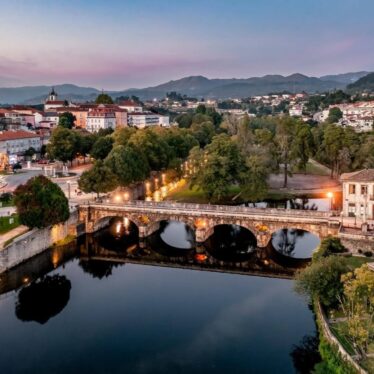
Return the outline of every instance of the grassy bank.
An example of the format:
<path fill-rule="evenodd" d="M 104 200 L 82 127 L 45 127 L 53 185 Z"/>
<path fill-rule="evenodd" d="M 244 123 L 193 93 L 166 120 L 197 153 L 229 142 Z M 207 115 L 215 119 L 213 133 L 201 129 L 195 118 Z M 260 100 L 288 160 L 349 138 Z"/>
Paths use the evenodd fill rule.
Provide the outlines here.
<path fill-rule="evenodd" d="M 209 203 L 209 201 L 203 190 L 200 190 L 194 187 L 195 188 L 190 189 L 188 182 L 186 182 L 168 194 L 167 200 L 171 200 L 179 202 L 188 203 L 194 203 L 205 204 Z M 308 194 L 296 192 L 289 192 L 278 190 L 269 190 L 264 200 L 269 200 L 280 201 L 303 197 L 304 198 L 324 198 L 325 195 L 321 193 L 310 193 Z M 240 187 L 234 185 L 229 187 L 229 192 L 227 196 L 226 196 L 217 203 L 224 204 L 237 204 L 247 202 L 241 198 L 240 193 Z"/>
<path fill-rule="evenodd" d="M 13 216 L 0 217 L 0 234 L 4 234 L 20 225 L 18 215 L 11 215 Z M 14 222 L 10 223 L 10 222 L 12 218 Z"/>

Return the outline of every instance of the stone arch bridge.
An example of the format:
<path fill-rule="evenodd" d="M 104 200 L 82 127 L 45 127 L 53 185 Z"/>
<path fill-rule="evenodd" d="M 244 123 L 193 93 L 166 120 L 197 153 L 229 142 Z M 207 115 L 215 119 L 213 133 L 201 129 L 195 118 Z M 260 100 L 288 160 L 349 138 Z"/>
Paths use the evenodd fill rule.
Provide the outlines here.
<path fill-rule="evenodd" d="M 108 225 L 110 218 L 117 217 L 127 218 L 139 228 L 139 238 L 145 238 L 158 230 L 161 221 L 177 221 L 185 223 L 195 230 L 196 243 L 203 243 L 213 232 L 215 226 L 222 224 L 235 224 L 250 230 L 256 238 L 258 247 L 267 247 L 273 233 L 283 228 L 301 229 L 315 234 L 322 239 L 330 235 L 338 236 L 340 221 L 338 216 L 334 216 L 333 212 L 324 212 L 308 210 L 298 210 L 263 208 L 253 208 L 238 206 L 228 206 L 201 204 L 190 204 L 166 202 L 155 202 L 131 201 L 122 204 L 106 203 L 83 204 L 78 207 L 79 217 L 79 223 L 83 224 L 85 233 L 92 233 Z"/>

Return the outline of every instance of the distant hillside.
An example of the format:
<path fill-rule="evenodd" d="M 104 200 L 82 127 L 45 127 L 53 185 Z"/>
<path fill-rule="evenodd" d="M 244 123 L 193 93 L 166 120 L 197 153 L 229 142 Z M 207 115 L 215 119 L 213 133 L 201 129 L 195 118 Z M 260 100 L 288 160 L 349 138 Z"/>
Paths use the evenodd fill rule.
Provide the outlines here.
<path fill-rule="evenodd" d="M 51 86 L 28 86 L 24 87 L 0 88 L 0 103 L 15 104 L 23 103 L 34 104 L 38 104 L 42 102 L 47 96 L 51 89 Z M 74 95 L 85 97 L 91 94 L 96 94 L 100 92 L 97 89 L 89 87 L 81 87 L 71 84 L 64 84 L 60 85 L 56 85 L 55 89 L 61 99 L 67 99 Z"/>
<path fill-rule="evenodd" d="M 357 81 L 354 83 L 347 86 L 347 89 L 351 92 L 358 92 L 367 91 L 374 92 L 374 73 L 371 73 L 361 78 Z"/>
<path fill-rule="evenodd" d="M 255 77 L 244 79 L 211 79 L 201 76 L 193 76 L 171 81 L 157 86 L 142 89 L 121 91 L 121 95 L 136 95 L 143 99 L 147 99 L 163 97 L 168 92 L 173 91 L 190 96 L 216 98 L 245 97 L 266 94 L 270 92 L 279 92 L 284 91 L 297 92 L 304 91 L 312 93 L 325 91 L 342 88 L 345 88 L 345 84 L 334 81 L 323 80 L 314 77 L 310 77 L 300 74 L 293 74 L 289 76 L 275 75 L 267 75 L 263 77 Z"/>
<path fill-rule="evenodd" d="M 366 71 L 361 71 L 359 72 L 353 72 L 341 74 L 333 75 L 329 75 L 321 76 L 320 79 L 326 81 L 333 81 L 348 85 L 355 82 L 370 73 Z"/>
<path fill-rule="evenodd" d="M 107 91 L 114 98 L 135 95 L 144 100 L 165 97 L 167 92 L 173 91 L 193 97 L 200 97 L 224 99 L 229 98 L 240 98 L 277 92 L 299 92 L 303 91 L 311 93 L 331 91 L 337 89 L 345 89 L 348 83 L 355 82 L 358 78 L 357 84 L 363 80 L 362 76 L 367 72 L 358 72 L 324 76 L 319 78 L 306 76 L 298 73 L 287 76 L 277 75 L 266 75 L 262 77 L 219 79 L 209 79 L 203 76 L 191 76 L 167 82 L 156 86 L 139 89 L 134 88 L 118 91 Z M 39 104 L 44 101 L 50 91 L 51 87 L 47 86 L 29 86 L 31 87 L 0 88 L 0 104 Z M 101 92 L 97 89 L 89 87 L 81 87 L 71 84 L 55 85 L 55 87 L 60 99 L 65 99 L 80 102 L 92 100 Z"/>

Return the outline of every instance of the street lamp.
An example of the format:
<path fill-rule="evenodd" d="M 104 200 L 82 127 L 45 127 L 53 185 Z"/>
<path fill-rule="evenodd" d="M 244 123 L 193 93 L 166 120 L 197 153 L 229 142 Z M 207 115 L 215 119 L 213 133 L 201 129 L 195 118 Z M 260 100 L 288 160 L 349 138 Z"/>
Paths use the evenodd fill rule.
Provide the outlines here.
<path fill-rule="evenodd" d="M 130 193 L 126 192 L 125 191 L 124 196 L 125 201 L 128 201 L 129 199 L 129 194 Z"/>
<path fill-rule="evenodd" d="M 71 191 L 70 187 L 71 181 L 67 181 L 68 189 L 68 197 L 69 201 L 71 197 Z"/>
<path fill-rule="evenodd" d="M 332 206 L 334 194 L 331 192 L 329 192 L 326 194 L 329 199 L 329 206 L 330 204 L 329 208 L 330 212 L 332 210 Z"/>

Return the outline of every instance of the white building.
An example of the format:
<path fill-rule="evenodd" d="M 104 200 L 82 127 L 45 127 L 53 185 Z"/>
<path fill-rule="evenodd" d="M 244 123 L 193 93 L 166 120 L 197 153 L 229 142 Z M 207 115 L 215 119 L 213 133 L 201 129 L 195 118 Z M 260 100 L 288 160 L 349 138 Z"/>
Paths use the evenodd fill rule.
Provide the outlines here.
<path fill-rule="evenodd" d="M 63 100 L 58 100 L 57 98 L 58 96 L 53 87 L 52 90 L 49 95 L 44 104 L 44 111 L 48 111 L 48 110 L 57 108 L 62 107 L 65 105 L 65 101 Z"/>
<path fill-rule="evenodd" d="M 160 126 L 167 127 L 170 125 L 169 122 L 169 117 L 150 112 L 142 112 L 138 113 L 134 112 L 135 113 L 128 113 L 128 125 L 131 127 L 143 128 L 153 126 Z"/>
<path fill-rule="evenodd" d="M 131 113 L 138 112 L 143 112 L 143 110 L 142 106 L 138 104 L 131 100 L 125 100 L 117 104 L 119 108 L 127 110 L 127 112 Z"/>
<path fill-rule="evenodd" d="M 21 131 L 4 131 L 0 132 L 0 152 L 5 154 L 11 159 L 17 159 L 18 156 L 22 156 L 24 152 L 30 148 L 30 147 L 34 148 L 38 152 L 42 146 L 40 137 L 35 133 L 27 131 L 19 130 Z"/>
<path fill-rule="evenodd" d="M 301 105 L 295 105 L 289 108 L 289 115 L 292 116 L 297 117 L 301 117 L 302 115 L 303 110 L 303 106 Z"/>
<path fill-rule="evenodd" d="M 102 129 L 110 129 L 108 128 L 115 129 L 116 127 L 116 117 L 115 112 L 111 109 L 106 108 L 99 105 L 99 107 L 91 110 L 88 112 L 87 117 L 86 129 L 90 132 L 96 132 Z"/>
<path fill-rule="evenodd" d="M 366 169 L 350 173 L 345 173 L 341 175 L 341 179 L 343 190 L 343 217 L 355 217 L 355 221 L 358 218 L 363 224 L 369 220 L 374 220 L 374 169 Z"/>

